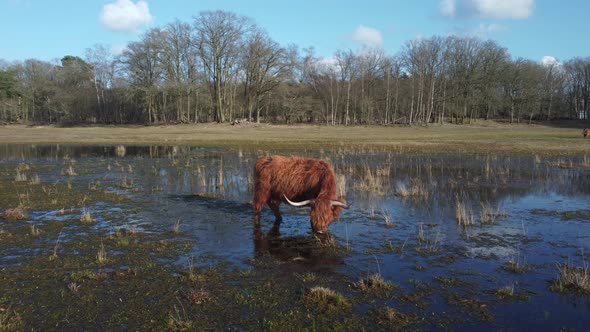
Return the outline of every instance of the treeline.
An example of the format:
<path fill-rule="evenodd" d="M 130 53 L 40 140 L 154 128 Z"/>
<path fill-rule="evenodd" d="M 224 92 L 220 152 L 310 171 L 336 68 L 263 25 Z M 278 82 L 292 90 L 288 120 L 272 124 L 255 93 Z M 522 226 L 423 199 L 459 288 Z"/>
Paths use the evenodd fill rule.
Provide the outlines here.
<path fill-rule="evenodd" d="M 588 118 L 590 99 L 590 57 L 570 59 L 561 64 L 556 62 L 540 63 L 525 59 L 513 59 L 507 50 L 491 40 L 456 36 L 424 38 L 408 41 L 396 55 L 389 55 L 378 49 L 366 48 L 360 51 L 338 51 L 329 59 L 318 58 L 312 49 L 299 50 L 295 45 L 281 46 L 248 18 L 229 12 L 215 11 L 201 13 L 190 22 L 175 21 L 163 27 L 152 28 L 135 41 L 129 43 L 123 53 L 114 57 L 104 44 L 88 49 L 84 56 L 65 55 L 58 64 L 32 59 L 16 63 L 0 62 L 0 122 L 4 123 L 113 124 L 135 124 L 225 122 L 241 119 L 277 123 L 323 123 L 332 125 L 387 124 L 465 123 L 475 119 L 505 119 L 511 122 L 543 120 Z"/>

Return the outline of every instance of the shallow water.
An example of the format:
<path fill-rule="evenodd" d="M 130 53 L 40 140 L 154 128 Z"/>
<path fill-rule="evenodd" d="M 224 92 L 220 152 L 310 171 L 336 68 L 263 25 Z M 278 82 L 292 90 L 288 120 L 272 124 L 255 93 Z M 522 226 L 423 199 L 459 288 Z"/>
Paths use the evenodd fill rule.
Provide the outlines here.
<path fill-rule="evenodd" d="M 590 315 L 589 295 L 551 292 L 548 288 L 558 272 L 556 264 L 586 265 L 590 244 L 590 167 L 588 156 L 546 157 L 531 155 L 428 154 L 375 151 L 364 152 L 340 150 L 312 151 L 254 151 L 245 149 L 159 146 L 128 146 L 124 149 L 108 146 L 0 146 L 0 174 L 6 187 L 15 177 L 15 169 L 24 163 L 30 168 L 22 172 L 30 179 L 35 175 L 47 186 L 66 185 L 79 191 L 81 196 L 97 187 L 104 192 L 126 198 L 116 202 L 96 200 L 63 206 L 28 211 L 27 224 L 42 225 L 48 221 L 62 225 L 58 240 L 65 243 L 83 238 L 89 233 L 112 234 L 122 227 L 149 234 L 168 234 L 177 223 L 182 238 L 192 245 L 186 254 L 162 259 L 162 263 L 185 268 L 189 263 L 201 267 L 222 266 L 229 271 L 251 268 L 252 260 L 268 254 L 291 264 L 278 266 L 288 273 L 311 271 L 348 278 L 351 283 L 378 272 L 384 279 L 400 285 L 405 292 L 417 292 L 417 285 L 424 284 L 433 289 L 424 308 L 391 298 L 383 304 L 422 316 L 458 316 L 448 327 L 457 330 L 469 330 L 475 327 L 515 330 L 557 330 L 563 327 L 586 330 Z M 268 153 L 294 154 L 331 160 L 339 177 L 340 187 L 352 208 L 343 212 L 339 220 L 330 226 L 330 233 L 336 243 L 345 250 L 339 255 L 314 248 L 307 210 L 282 205 L 281 237 L 266 236 L 273 224 L 273 215 L 267 207 L 263 210 L 260 234 L 253 229 L 251 207 L 254 161 Z M 11 269 L 47 252 L 30 249 L 26 244 L 7 247 L 1 244 L 0 268 Z M 474 310 L 451 304 L 449 296 L 475 300 L 493 316 L 492 320 L 481 319 Z M 498 301 L 494 299 L 495 290 L 512 285 L 515 292 L 529 295 L 529 301 Z M 466 204 L 468 215 L 473 215 L 474 225 L 460 226 L 456 220 L 457 201 Z M 491 209 L 495 223 L 481 225 L 480 214 L 483 204 Z M 529 272 L 517 274 L 502 268 L 511 262 L 527 267 Z M 89 212 L 95 220 L 91 227 L 80 226 L 82 212 Z M 454 278 L 461 281 L 460 286 L 446 287 L 443 278 Z M 1 211 L 13 207 L 7 200 L 0 204 Z M 51 248 L 55 238 L 39 239 Z M 78 174 L 69 176 L 63 172 L 70 166 Z M 426 323 L 423 328 L 441 328 L 440 324 Z M 354 309 L 362 315 L 366 306 L 360 305 Z M 0 225 L 10 228 L 10 222 L 0 220 Z"/>

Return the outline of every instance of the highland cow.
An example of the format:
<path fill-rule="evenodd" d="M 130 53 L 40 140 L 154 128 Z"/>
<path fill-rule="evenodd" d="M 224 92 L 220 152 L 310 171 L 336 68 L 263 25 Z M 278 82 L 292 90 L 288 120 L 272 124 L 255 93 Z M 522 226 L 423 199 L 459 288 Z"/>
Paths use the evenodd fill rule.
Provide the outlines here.
<path fill-rule="evenodd" d="M 337 192 L 336 176 L 332 167 L 328 162 L 321 160 L 296 157 L 272 156 L 261 158 L 256 162 L 254 175 L 255 181 L 255 195 L 253 203 L 256 225 L 259 225 L 261 209 L 268 203 L 276 218 L 275 225 L 277 229 L 283 219 L 278 206 L 283 202 L 296 206 L 310 206 L 311 226 L 316 233 L 326 233 L 329 226 L 339 215 L 342 209 L 350 207 L 343 201 L 338 199 Z"/>
<path fill-rule="evenodd" d="M 586 138 L 590 139 L 590 128 L 585 128 L 583 131 L 583 137 Z"/>

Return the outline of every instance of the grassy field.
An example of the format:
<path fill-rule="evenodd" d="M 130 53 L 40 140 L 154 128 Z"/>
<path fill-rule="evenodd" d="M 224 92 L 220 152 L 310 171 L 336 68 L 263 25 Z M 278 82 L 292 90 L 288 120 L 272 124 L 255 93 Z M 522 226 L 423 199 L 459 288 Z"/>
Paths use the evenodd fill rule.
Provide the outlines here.
<path fill-rule="evenodd" d="M 521 153 L 576 154 L 590 153 L 590 140 L 582 139 L 582 130 L 578 128 L 564 128 L 541 125 L 511 125 L 492 122 L 481 122 L 473 125 L 416 126 L 412 127 L 357 126 L 353 127 L 306 125 L 265 125 L 232 126 L 228 124 L 207 124 L 164 126 L 104 126 L 82 127 L 26 126 L 17 125 L 0 127 L 0 142 L 6 144 L 115 144 L 138 145 L 239 145 L 245 147 L 290 148 L 299 148 L 307 146 L 314 148 L 337 148 L 341 147 L 362 148 L 373 148 L 442 151 L 460 151 L 467 152 L 488 151 Z"/>

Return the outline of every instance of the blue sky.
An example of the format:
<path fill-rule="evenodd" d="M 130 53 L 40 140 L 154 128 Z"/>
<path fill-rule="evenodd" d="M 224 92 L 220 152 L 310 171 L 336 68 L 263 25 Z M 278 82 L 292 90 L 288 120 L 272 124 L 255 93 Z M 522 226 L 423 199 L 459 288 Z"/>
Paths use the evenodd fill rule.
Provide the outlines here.
<path fill-rule="evenodd" d="M 140 35 L 151 27 L 163 26 L 177 19 L 190 23 L 200 11 L 219 9 L 250 17 L 274 39 L 283 45 L 294 44 L 301 48 L 314 47 L 316 56 L 330 57 L 338 50 L 359 49 L 364 45 L 382 47 L 388 55 L 397 53 L 408 40 L 436 35 L 472 35 L 495 40 L 514 56 L 539 61 L 548 56 L 564 61 L 577 56 L 590 57 L 590 1 L 580 0 L 367 0 L 360 1 L 334 0 L 295 1 L 263 0 L 58 0 L 0 0 L 0 59 L 11 61 L 33 58 L 50 61 L 69 55 L 84 56 L 85 49 L 97 44 L 105 44 L 117 52 L 129 42 L 138 40 Z"/>

